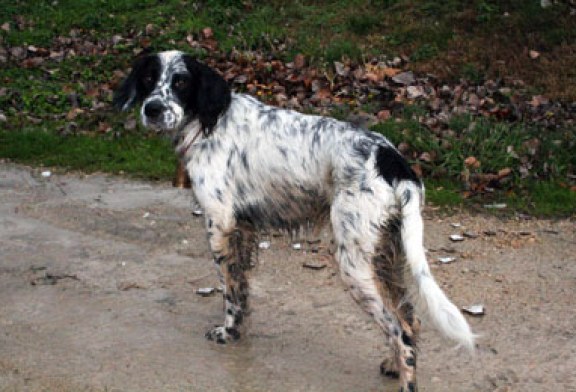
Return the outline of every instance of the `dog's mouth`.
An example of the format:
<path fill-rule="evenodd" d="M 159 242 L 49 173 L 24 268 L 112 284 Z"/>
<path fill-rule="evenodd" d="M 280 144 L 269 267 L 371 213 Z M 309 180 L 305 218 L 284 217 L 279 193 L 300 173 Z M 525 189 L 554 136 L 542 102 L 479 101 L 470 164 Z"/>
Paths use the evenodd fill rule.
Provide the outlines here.
<path fill-rule="evenodd" d="M 143 125 L 147 128 L 151 129 L 159 133 L 174 131 L 178 128 L 179 122 L 177 117 L 172 111 L 166 111 L 160 115 L 153 117 L 143 115 L 142 118 Z"/>
<path fill-rule="evenodd" d="M 141 117 L 143 125 L 148 128 L 154 130 L 159 133 L 175 131 L 179 128 L 183 120 L 183 112 L 175 105 L 165 104 L 167 103 L 157 100 L 152 100 L 148 102 L 145 102 L 141 109 Z"/>

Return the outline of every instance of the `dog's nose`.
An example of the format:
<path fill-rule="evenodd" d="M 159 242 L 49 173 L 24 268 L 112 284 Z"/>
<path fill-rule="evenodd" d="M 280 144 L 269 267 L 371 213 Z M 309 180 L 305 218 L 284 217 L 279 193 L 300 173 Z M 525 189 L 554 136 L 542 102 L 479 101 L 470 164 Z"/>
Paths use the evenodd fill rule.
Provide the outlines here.
<path fill-rule="evenodd" d="M 147 103 L 144 108 L 144 112 L 147 117 L 150 118 L 157 118 L 162 113 L 165 108 L 163 104 L 160 102 L 156 101 L 152 101 L 152 102 Z"/>

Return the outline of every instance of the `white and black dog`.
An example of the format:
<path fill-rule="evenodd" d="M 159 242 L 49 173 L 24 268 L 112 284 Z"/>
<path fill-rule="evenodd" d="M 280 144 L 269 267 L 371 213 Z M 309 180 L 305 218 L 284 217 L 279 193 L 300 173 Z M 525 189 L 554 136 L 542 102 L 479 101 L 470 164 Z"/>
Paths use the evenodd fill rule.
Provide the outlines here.
<path fill-rule="evenodd" d="M 171 135 L 176 151 L 186 166 L 196 198 L 204 209 L 209 242 L 224 287 L 225 317 L 223 325 L 214 328 L 206 334 L 208 339 L 221 343 L 236 340 L 248 306 L 248 282 L 245 273 L 249 266 L 255 233 L 262 228 L 290 229 L 313 222 L 317 225 L 331 222 L 336 258 L 344 281 L 359 304 L 371 315 L 383 331 L 395 355 L 382 363 L 384 374 L 399 377 L 402 391 L 416 391 L 415 364 L 415 346 L 419 325 L 416 313 L 426 315 L 445 335 L 470 348 L 474 346 L 474 336 L 461 312 L 446 296 L 432 277 L 423 248 L 423 223 L 420 211 L 424 195 L 422 183 L 396 149 L 385 137 L 330 118 L 303 114 L 268 106 L 247 95 L 231 93 L 225 80 L 209 67 L 178 51 L 169 51 L 137 58 L 130 74 L 116 92 L 113 103 L 124 111 L 140 101 L 143 125 Z"/>

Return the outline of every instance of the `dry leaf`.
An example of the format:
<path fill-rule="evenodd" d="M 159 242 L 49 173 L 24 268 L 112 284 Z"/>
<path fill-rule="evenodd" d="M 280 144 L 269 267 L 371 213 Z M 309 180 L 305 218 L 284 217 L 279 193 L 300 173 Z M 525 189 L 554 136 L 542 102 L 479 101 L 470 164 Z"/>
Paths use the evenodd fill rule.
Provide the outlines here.
<path fill-rule="evenodd" d="M 467 158 L 466 158 L 464 162 L 464 163 L 466 167 L 479 168 L 480 166 L 480 161 L 478 161 L 476 157 L 471 156 Z"/>
<path fill-rule="evenodd" d="M 73 108 L 67 113 L 66 118 L 69 122 L 70 121 L 74 119 L 80 114 L 84 113 L 84 110 L 80 108 Z"/>
<path fill-rule="evenodd" d="M 507 167 L 508 168 L 504 168 L 498 171 L 498 176 L 499 178 L 503 178 L 506 177 L 512 173 L 512 169 Z"/>
<path fill-rule="evenodd" d="M 377 115 L 378 120 L 384 121 L 387 120 L 391 118 L 391 114 L 390 110 L 382 110 L 378 112 Z"/>
<path fill-rule="evenodd" d="M 297 54 L 294 58 L 293 65 L 294 63 L 294 68 L 299 70 L 300 69 L 304 68 L 306 65 L 305 56 L 302 54 Z"/>
<path fill-rule="evenodd" d="M 210 27 L 206 27 L 202 29 L 202 35 L 204 39 L 209 39 L 213 38 L 214 34 L 213 35 L 213 31 Z"/>

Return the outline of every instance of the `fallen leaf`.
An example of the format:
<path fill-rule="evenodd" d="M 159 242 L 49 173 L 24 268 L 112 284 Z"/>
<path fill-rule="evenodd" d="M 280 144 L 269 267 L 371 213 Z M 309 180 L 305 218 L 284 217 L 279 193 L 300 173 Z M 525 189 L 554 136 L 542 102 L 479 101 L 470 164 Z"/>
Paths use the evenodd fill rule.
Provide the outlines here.
<path fill-rule="evenodd" d="M 427 97 L 423 87 L 421 86 L 408 86 L 406 90 L 407 92 L 407 98 L 410 99 L 414 99 L 423 97 Z"/>
<path fill-rule="evenodd" d="M 417 177 L 422 178 L 423 174 L 421 165 L 417 163 L 416 163 L 412 165 L 411 164 L 411 168 L 417 176 Z"/>
<path fill-rule="evenodd" d="M 415 82 L 415 79 L 416 81 L 414 74 L 410 71 L 406 71 L 408 72 L 403 72 L 398 74 L 393 77 L 392 78 L 393 81 L 399 84 L 405 85 L 409 85 Z"/>
<path fill-rule="evenodd" d="M 109 123 L 103 122 L 99 122 L 98 127 L 98 131 L 102 133 L 107 133 L 111 131 L 112 129 L 112 128 Z"/>
<path fill-rule="evenodd" d="M 424 152 L 419 156 L 419 160 L 422 161 L 429 163 L 432 162 L 432 158 L 430 153 L 428 152 Z"/>
<path fill-rule="evenodd" d="M 154 30 L 155 30 L 155 26 L 152 24 L 150 23 L 145 26 L 145 31 L 146 35 L 149 35 L 153 34 Z"/>
<path fill-rule="evenodd" d="M 506 177 L 512 173 L 512 169 L 510 168 L 504 168 L 498 171 L 498 176 L 500 179 Z"/>
<path fill-rule="evenodd" d="M 480 161 L 478 161 L 476 157 L 470 156 L 464 160 L 464 164 L 466 167 L 479 168 L 480 166 Z"/>
<path fill-rule="evenodd" d="M 79 108 L 73 108 L 67 113 L 66 118 L 69 122 L 70 121 L 74 119 L 80 114 L 84 113 L 84 110 Z"/>
<path fill-rule="evenodd" d="M 401 72 L 401 70 L 397 68 L 387 67 L 388 68 L 384 68 L 383 72 L 385 76 L 392 78 Z"/>
<path fill-rule="evenodd" d="M 530 50 L 529 53 L 529 57 L 534 60 L 540 57 L 540 52 L 539 52 L 535 50 Z"/>
<path fill-rule="evenodd" d="M 213 35 L 213 31 L 210 27 L 206 27 L 202 29 L 202 32 L 203 38 L 208 39 L 209 39 L 213 38 L 214 34 Z"/>
<path fill-rule="evenodd" d="M 378 120 L 384 121 L 387 120 L 391 118 L 391 114 L 390 110 L 382 110 L 378 112 L 377 115 Z"/>
<path fill-rule="evenodd" d="M 342 63 L 341 62 L 335 61 L 334 64 L 335 69 L 337 74 L 340 76 L 345 77 L 347 76 L 349 72 L 349 68 L 347 67 Z"/>
<path fill-rule="evenodd" d="M 294 57 L 294 68 L 297 69 L 301 69 L 305 67 L 306 65 L 306 59 L 303 54 L 299 53 L 295 56 Z"/>

